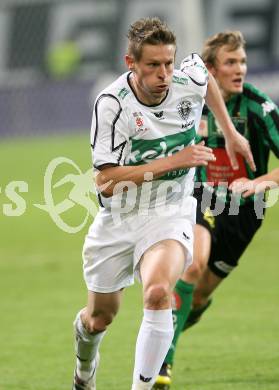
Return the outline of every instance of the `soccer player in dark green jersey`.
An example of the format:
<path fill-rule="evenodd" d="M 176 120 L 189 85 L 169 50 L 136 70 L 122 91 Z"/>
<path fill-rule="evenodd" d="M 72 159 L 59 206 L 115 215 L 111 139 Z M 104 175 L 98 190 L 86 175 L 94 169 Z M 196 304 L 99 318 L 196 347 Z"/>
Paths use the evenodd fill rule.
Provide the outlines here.
<path fill-rule="evenodd" d="M 214 35 L 205 42 L 202 58 L 211 74 L 215 77 L 221 91 L 229 113 L 238 131 L 249 140 L 257 170 L 254 173 L 239 155 L 237 169 L 232 169 L 226 152 L 223 133 L 221 128 L 210 111 L 205 112 L 200 127 L 200 135 L 214 151 L 216 161 L 197 169 L 196 174 L 197 223 L 194 229 L 194 262 L 177 283 L 173 296 L 173 317 L 175 328 L 175 333 L 172 344 L 156 382 L 155 389 L 169 389 L 171 382 L 171 370 L 177 341 L 181 331 L 196 323 L 210 304 L 212 293 L 237 265 L 240 258 L 262 222 L 264 211 L 263 193 L 266 188 L 274 187 L 279 184 L 279 167 L 268 173 L 267 169 L 270 150 L 279 158 L 279 110 L 271 99 L 252 85 L 244 82 L 247 70 L 247 62 L 244 39 L 240 31 L 230 31 Z"/>

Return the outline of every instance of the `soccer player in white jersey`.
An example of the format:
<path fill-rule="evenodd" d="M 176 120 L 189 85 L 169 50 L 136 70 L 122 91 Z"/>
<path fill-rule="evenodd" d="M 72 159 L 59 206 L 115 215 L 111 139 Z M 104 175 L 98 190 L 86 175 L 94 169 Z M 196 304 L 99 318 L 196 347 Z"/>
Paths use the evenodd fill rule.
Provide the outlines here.
<path fill-rule="evenodd" d="M 209 75 L 201 59 L 195 54 L 184 60 L 182 71 L 174 70 L 176 39 L 167 26 L 157 18 L 138 19 L 131 27 L 128 34 L 129 44 L 125 61 L 129 70 L 98 95 L 93 109 L 92 132 L 93 165 L 96 172 L 96 180 L 100 209 L 86 237 L 83 250 L 84 276 L 88 290 L 88 305 L 78 313 L 74 325 L 76 340 L 76 354 L 77 358 L 73 386 L 74 390 L 96 390 L 96 370 L 99 360 L 98 348 L 107 328 L 116 314 L 120 305 L 122 290 L 133 283 L 136 274 L 143 285 L 144 314 L 136 345 L 132 390 L 151 389 L 171 343 L 173 335 L 173 328 L 171 304 L 171 292 L 177 280 L 185 268 L 191 264 L 193 239 L 192 227 L 195 222 L 195 202 L 192 196 L 194 167 L 208 164 L 214 157 L 212 150 L 202 144 L 194 145 L 195 130 L 200 120 L 204 99 L 216 116 L 225 133 L 228 151 L 233 164 L 236 165 L 235 153 L 240 152 L 254 169 L 248 142 L 234 128 L 227 113 L 216 83 Z"/>

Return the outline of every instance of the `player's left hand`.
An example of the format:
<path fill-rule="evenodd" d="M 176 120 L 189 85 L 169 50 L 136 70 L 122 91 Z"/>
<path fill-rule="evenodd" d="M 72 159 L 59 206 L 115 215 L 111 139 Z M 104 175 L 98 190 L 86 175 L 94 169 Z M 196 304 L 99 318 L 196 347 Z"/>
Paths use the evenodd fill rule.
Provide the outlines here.
<path fill-rule="evenodd" d="M 235 180 L 230 184 L 229 189 L 230 190 L 235 194 L 241 194 L 244 198 L 248 196 L 253 194 L 255 191 L 255 186 L 253 182 L 253 180 L 251 180 L 245 177 L 243 177 Z"/>
<path fill-rule="evenodd" d="M 226 137 L 226 150 L 234 170 L 237 170 L 239 167 L 236 156 L 236 152 L 242 155 L 245 159 L 250 167 L 252 171 L 256 171 L 256 167 L 255 164 L 248 140 L 246 138 L 236 131 L 230 137 Z"/>
<path fill-rule="evenodd" d="M 230 184 L 229 189 L 234 193 L 241 194 L 242 198 L 246 198 L 254 194 L 257 194 L 277 187 L 276 183 L 272 181 L 262 180 L 260 177 L 256 179 L 252 180 L 249 179 L 245 177 L 243 177 L 235 180 Z"/>

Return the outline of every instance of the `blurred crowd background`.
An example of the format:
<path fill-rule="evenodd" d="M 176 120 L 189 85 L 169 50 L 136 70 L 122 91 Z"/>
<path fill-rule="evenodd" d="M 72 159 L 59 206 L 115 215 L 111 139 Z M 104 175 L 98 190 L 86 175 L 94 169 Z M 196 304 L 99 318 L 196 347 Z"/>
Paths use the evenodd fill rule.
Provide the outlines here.
<path fill-rule="evenodd" d="M 130 24 L 139 17 L 158 16 L 167 22 L 176 33 L 178 40 L 177 64 L 185 56 L 193 51 L 200 52 L 204 40 L 208 35 L 228 29 L 241 30 L 247 42 L 248 63 L 249 69 L 247 80 L 252 82 L 279 103 L 279 2 L 275 0 L 136 0 L 0 0 L 0 138 L 17 135 L 21 136 L 59 133 L 88 132 L 90 125 L 92 106 L 96 94 L 117 75 L 125 70 L 123 59 L 126 46 L 126 33 Z"/>

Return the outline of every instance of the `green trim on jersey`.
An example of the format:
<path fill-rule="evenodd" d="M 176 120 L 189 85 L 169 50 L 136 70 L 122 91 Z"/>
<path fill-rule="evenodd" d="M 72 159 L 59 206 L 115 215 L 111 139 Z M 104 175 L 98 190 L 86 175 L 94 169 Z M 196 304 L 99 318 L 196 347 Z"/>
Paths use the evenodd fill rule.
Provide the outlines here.
<path fill-rule="evenodd" d="M 179 77 L 175 75 L 173 75 L 172 79 L 173 83 L 175 83 L 183 85 L 188 85 L 189 81 L 189 78 L 187 76 L 183 77 Z"/>
<path fill-rule="evenodd" d="M 251 85 L 252 84 L 244 83 L 243 93 L 233 96 L 226 104 L 229 114 L 237 130 L 249 140 L 251 148 L 257 169 L 256 172 L 252 172 L 249 166 L 245 163 L 248 178 L 253 179 L 267 173 L 270 149 L 279 158 L 279 110 L 269 97 Z M 209 111 L 207 115 L 208 136 L 204 138 L 206 145 L 212 148 L 225 148 L 225 141 L 222 132 L 219 130 L 212 113 Z M 201 167 L 197 169 L 196 177 L 196 181 L 207 182 L 207 174 L 206 167 Z M 241 197 L 241 205 L 254 199 L 253 196 L 245 200 Z M 196 140 L 199 142 L 202 138 L 200 137 Z M 230 196 L 226 198 L 229 200 Z"/>
<path fill-rule="evenodd" d="M 196 135 L 195 126 L 185 131 L 155 139 L 150 140 L 142 139 L 135 139 L 131 138 L 131 152 L 129 156 L 129 160 L 124 165 L 132 165 L 132 166 L 145 164 L 159 158 L 170 156 L 176 153 L 194 141 Z M 185 168 L 186 169 L 182 169 L 171 171 L 159 179 L 161 180 L 171 180 L 182 176 L 186 174 L 190 170 Z"/>
<path fill-rule="evenodd" d="M 123 100 L 125 99 L 125 97 L 131 92 L 125 87 L 124 87 L 118 92 L 117 96 Z"/>

